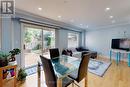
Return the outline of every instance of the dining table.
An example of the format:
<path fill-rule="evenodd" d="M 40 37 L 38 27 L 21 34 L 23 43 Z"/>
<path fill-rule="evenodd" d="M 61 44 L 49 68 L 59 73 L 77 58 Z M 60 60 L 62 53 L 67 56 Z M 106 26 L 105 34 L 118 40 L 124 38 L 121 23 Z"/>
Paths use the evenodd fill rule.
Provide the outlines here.
<path fill-rule="evenodd" d="M 59 56 L 51 59 L 51 60 L 54 70 L 55 73 L 57 77 L 57 87 L 62 87 L 62 79 L 66 77 L 72 72 L 78 69 L 81 61 L 81 58 L 78 58 L 65 55 L 61 55 Z M 84 83 L 85 87 L 87 87 L 87 75 L 85 78 L 85 85 Z"/>

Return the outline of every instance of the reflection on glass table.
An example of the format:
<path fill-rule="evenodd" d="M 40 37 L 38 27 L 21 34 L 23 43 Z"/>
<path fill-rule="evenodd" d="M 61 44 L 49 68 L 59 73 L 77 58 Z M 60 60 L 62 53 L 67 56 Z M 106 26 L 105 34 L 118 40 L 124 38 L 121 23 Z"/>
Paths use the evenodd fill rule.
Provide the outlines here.
<path fill-rule="evenodd" d="M 57 77 L 59 78 L 63 78 L 70 73 L 77 69 L 78 69 L 79 65 L 81 60 L 77 58 L 64 55 L 61 55 L 61 56 L 53 58 L 54 59 L 51 59 L 54 69 L 55 72 Z"/>

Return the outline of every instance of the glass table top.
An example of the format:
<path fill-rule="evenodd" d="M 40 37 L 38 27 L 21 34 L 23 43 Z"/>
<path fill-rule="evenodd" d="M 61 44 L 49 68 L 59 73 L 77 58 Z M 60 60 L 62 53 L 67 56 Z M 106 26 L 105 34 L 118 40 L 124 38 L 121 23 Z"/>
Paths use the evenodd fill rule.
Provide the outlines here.
<path fill-rule="evenodd" d="M 64 55 L 60 55 L 62 56 L 56 57 L 52 59 L 51 60 L 55 73 L 58 78 L 63 78 L 70 73 L 77 69 L 78 69 L 81 59 L 69 56 Z"/>

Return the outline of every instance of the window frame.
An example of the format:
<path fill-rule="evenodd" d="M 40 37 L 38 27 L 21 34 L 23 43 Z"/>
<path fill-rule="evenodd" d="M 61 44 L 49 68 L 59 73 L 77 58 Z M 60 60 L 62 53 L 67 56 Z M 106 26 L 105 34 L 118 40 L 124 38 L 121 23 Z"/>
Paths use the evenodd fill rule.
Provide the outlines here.
<path fill-rule="evenodd" d="M 80 33 L 78 32 L 68 32 L 67 39 L 68 42 L 67 45 L 68 48 L 74 48 L 79 47 L 80 42 L 79 37 L 80 39 Z M 71 47 L 70 45 L 69 47 L 69 42 L 68 37 L 69 39 L 69 34 L 71 34 L 76 35 L 77 39 L 77 41 L 76 46 Z"/>

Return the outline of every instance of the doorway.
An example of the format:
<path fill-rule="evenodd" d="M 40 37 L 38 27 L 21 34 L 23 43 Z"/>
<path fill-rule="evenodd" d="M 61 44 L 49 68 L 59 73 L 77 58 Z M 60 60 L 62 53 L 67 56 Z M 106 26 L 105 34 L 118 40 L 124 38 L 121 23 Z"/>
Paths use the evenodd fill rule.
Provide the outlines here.
<path fill-rule="evenodd" d="M 23 55 L 24 59 L 24 67 L 26 68 L 31 67 L 37 65 L 37 63 L 40 59 L 39 56 L 41 55 L 48 56 L 49 54 L 49 50 L 50 48 L 54 48 L 55 46 L 55 30 L 51 28 L 44 27 L 38 26 L 29 26 L 25 25 L 24 27 L 23 42 L 24 40 L 23 44 L 24 48 L 23 51 L 24 51 L 23 53 L 24 57 Z"/>

